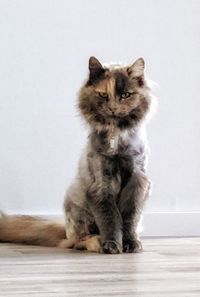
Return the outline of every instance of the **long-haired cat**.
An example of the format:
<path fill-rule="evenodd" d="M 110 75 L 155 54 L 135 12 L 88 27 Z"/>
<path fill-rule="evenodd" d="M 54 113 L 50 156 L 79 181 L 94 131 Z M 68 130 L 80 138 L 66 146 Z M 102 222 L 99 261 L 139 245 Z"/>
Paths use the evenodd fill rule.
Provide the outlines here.
<path fill-rule="evenodd" d="M 87 145 L 81 156 L 77 176 L 66 193 L 64 207 L 66 223 L 64 225 L 28 216 L 0 216 L 0 241 L 64 247 L 72 247 L 114 254 L 124 252 L 137 252 L 142 248 L 137 233 L 137 229 L 144 203 L 149 194 L 150 182 L 145 173 L 148 151 L 148 147 L 145 135 L 145 119 L 150 110 L 152 98 L 144 74 L 145 61 L 141 58 L 131 65 L 127 66 L 112 65 L 104 66 L 94 57 L 90 57 L 89 62 L 89 76 L 80 91 L 79 98 L 79 111 L 89 125 L 90 130 Z"/>

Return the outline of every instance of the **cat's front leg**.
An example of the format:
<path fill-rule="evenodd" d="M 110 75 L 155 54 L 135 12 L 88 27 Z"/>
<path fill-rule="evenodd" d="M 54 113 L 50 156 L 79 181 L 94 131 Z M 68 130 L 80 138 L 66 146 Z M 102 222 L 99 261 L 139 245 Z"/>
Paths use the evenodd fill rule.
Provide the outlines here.
<path fill-rule="evenodd" d="M 116 205 L 114 194 L 109 190 L 109 183 L 106 190 L 105 186 L 103 189 L 98 183 L 94 183 L 88 192 L 88 202 L 94 216 L 97 225 L 100 232 L 101 243 L 102 247 L 102 253 L 115 254 L 122 252 L 122 221 L 120 213 Z"/>
<path fill-rule="evenodd" d="M 121 180 L 118 167 L 115 161 L 112 157 L 107 157 L 97 153 L 93 153 L 88 155 L 89 168 L 90 168 L 91 181 L 92 181 L 88 188 L 87 195 L 87 201 L 90 209 L 94 217 L 97 226 L 99 230 L 100 234 L 102 249 L 102 253 L 113 254 L 122 253 L 122 218 L 116 203 L 116 198 L 120 190 L 120 186 Z"/>
<path fill-rule="evenodd" d="M 123 252 L 131 253 L 138 252 L 142 250 L 142 245 L 138 237 L 137 233 L 137 229 L 138 223 L 140 219 L 144 204 L 149 191 L 150 183 L 147 177 L 141 172 L 133 172 L 133 173 L 127 184 L 122 191 L 118 202 L 118 206 L 122 216 L 123 222 Z"/>
<path fill-rule="evenodd" d="M 121 215 L 118 208 L 116 204 L 116 197 L 119 191 L 120 187 L 120 179 L 117 170 L 114 170 L 113 163 L 111 159 L 102 157 L 100 156 L 96 156 L 95 161 L 93 158 L 92 169 L 92 173 L 94 177 L 94 182 L 90 186 L 87 193 L 87 201 L 99 230 L 100 234 L 102 249 L 102 253 L 116 254 L 122 252 L 122 220 Z"/>
<path fill-rule="evenodd" d="M 96 182 L 90 188 L 87 195 L 88 202 L 94 216 L 97 225 L 100 232 L 101 243 L 102 247 L 102 252 L 108 254 L 117 254 L 122 252 L 122 222 L 121 215 L 117 207 L 115 200 L 115 195 L 110 188 L 109 183 L 106 185 L 104 180 L 103 185 Z"/>

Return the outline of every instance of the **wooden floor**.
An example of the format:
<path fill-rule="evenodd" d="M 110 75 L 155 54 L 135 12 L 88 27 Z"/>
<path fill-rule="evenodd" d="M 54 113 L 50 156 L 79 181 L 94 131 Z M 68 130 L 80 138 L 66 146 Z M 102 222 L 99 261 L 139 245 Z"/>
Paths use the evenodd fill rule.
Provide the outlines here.
<path fill-rule="evenodd" d="M 178 238 L 174 239 L 143 239 L 144 252 L 139 254 L 105 255 L 83 252 L 26 246 L 4 244 L 0 244 L 0 296 L 4 297 L 11 296 L 30 296 L 43 297 L 90 296 L 96 297 L 101 296 L 142 296 L 155 297 L 167 296 L 174 297 L 178 296 L 185 297 L 200 296 L 200 238 Z"/>

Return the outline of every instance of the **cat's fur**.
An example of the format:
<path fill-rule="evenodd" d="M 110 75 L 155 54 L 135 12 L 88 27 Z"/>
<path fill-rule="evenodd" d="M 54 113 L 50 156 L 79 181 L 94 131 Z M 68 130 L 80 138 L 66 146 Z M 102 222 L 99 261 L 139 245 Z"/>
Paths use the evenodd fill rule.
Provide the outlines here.
<path fill-rule="evenodd" d="M 145 173 L 146 163 L 148 152 L 148 147 L 145 135 L 145 119 L 150 110 L 152 100 L 149 88 L 144 76 L 144 61 L 141 57 L 132 66 L 103 66 L 94 56 L 89 59 L 89 77 L 80 91 L 79 98 L 79 110 L 89 125 L 90 129 L 87 145 L 80 159 L 78 174 L 66 193 L 64 206 L 66 222 L 65 224 L 66 236 L 65 238 L 64 227 L 60 225 L 55 225 L 49 222 L 37 220 L 31 217 L 0 217 L 0 241 L 19 242 L 55 246 L 85 248 L 89 250 L 101 251 L 107 253 L 136 252 L 142 248 L 137 233 L 137 229 L 144 203 L 148 195 L 150 187 L 150 182 Z"/>

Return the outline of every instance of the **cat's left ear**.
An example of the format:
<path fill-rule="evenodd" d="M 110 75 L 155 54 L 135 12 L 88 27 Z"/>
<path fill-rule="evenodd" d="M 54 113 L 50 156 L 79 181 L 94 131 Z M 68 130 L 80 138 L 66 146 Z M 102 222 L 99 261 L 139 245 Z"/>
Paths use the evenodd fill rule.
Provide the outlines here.
<path fill-rule="evenodd" d="M 145 63 L 144 59 L 142 58 L 137 59 L 130 67 L 129 66 L 127 70 L 129 75 L 135 77 L 139 77 L 144 75 Z"/>

